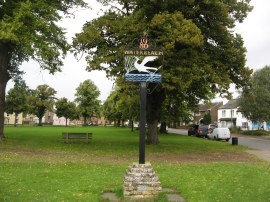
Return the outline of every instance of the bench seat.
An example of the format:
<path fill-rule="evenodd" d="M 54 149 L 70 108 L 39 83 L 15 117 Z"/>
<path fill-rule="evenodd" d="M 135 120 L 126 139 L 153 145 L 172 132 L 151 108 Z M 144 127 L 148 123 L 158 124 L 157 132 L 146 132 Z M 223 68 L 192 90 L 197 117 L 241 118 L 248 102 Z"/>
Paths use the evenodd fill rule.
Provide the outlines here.
<path fill-rule="evenodd" d="M 92 133 L 84 133 L 68 132 L 63 132 L 62 134 L 62 138 L 64 139 L 66 143 L 70 140 L 86 140 L 88 143 L 92 138 Z"/>

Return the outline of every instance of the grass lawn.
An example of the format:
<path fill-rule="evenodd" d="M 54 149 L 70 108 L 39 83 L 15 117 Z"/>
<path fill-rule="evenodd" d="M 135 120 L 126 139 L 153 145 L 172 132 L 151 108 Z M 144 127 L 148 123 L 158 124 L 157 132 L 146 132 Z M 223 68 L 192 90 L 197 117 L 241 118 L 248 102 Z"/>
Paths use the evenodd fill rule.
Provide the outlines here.
<path fill-rule="evenodd" d="M 0 143 L 0 201 L 91 201 L 95 202 L 100 200 L 101 192 L 112 191 L 121 196 L 123 180 L 126 168 L 133 162 L 138 162 L 138 131 L 132 132 L 125 128 L 100 127 L 5 127 L 6 140 Z M 209 201 L 232 201 L 239 202 L 269 201 L 270 195 L 270 164 L 257 159 L 244 152 L 246 148 L 239 146 L 233 146 L 225 142 L 217 142 L 199 138 L 170 134 L 168 135 L 160 135 L 160 145 L 154 146 L 150 145 L 146 146 L 146 161 L 150 161 L 160 179 L 163 188 L 171 188 L 182 195 L 188 202 Z M 80 142 L 64 143 L 61 137 L 62 132 L 93 132 L 93 139 L 90 143 Z M 161 194 L 158 201 L 166 201 L 165 196 Z"/>

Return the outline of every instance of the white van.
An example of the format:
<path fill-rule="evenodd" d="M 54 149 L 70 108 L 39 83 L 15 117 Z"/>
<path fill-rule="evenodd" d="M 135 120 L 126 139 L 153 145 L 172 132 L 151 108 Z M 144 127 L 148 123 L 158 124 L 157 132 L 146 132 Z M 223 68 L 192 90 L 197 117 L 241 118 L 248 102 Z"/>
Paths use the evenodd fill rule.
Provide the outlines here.
<path fill-rule="evenodd" d="M 210 139 L 219 140 L 223 140 L 230 141 L 228 140 L 232 137 L 231 136 L 229 128 L 215 128 L 212 132 L 208 134 L 208 138 Z"/>

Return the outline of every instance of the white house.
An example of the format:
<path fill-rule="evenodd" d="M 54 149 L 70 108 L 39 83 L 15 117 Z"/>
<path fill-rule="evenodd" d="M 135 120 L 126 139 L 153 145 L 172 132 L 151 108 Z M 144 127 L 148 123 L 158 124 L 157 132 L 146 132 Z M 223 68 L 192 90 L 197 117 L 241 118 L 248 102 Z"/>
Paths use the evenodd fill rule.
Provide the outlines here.
<path fill-rule="evenodd" d="M 58 126 L 63 125 L 65 126 L 66 124 L 66 118 L 64 117 L 57 117 L 57 116 L 55 113 L 53 116 L 53 125 L 60 125 Z M 70 125 L 70 120 L 68 119 L 67 121 L 67 125 Z"/>
<path fill-rule="evenodd" d="M 253 126 L 252 122 L 246 118 L 245 117 L 239 110 L 239 105 L 238 107 L 237 99 L 233 99 L 229 101 L 224 105 L 218 108 L 218 126 L 221 127 L 229 127 L 227 128 L 235 127 L 240 128 L 243 130 L 251 130 L 253 129 L 252 125 Z"/>

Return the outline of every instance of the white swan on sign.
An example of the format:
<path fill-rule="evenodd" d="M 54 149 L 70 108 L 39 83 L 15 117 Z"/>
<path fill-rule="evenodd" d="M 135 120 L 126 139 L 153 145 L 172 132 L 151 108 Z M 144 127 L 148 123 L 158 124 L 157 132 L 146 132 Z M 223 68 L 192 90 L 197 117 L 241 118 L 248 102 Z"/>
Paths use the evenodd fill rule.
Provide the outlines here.
<path fill-rule="evenodd" d="M 137 56 L 136 59 L 134 63 L 135 68 L 140 72 L 150 73 L 152 72 L 148 70 L 152 70 L 157 71 L 158 69 L 159 68 L 149 67 L 144 65 L 147 64 L 149 62 L 151 62 L 157 59 L 159 57 L 157 56 L 146 56 L 141 63 L 138 63 L 139 59 Z"/>

